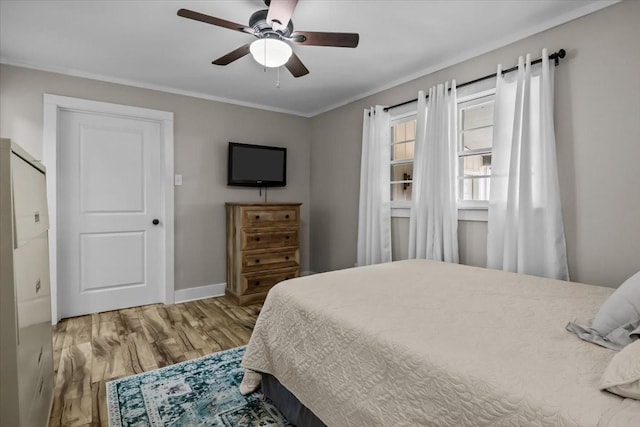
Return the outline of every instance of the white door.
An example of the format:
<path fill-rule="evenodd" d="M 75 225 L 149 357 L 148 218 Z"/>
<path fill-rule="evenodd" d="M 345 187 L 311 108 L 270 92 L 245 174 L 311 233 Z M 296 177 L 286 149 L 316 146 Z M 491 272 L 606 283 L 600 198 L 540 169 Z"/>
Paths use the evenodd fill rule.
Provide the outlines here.
<path fill-rule="evenodd" d="M 163 242 L 161 155 L 161 126 L 158 122 L 100 114 L 61 110 L 58 119 L 58 156 L 57 161 L 58 265 L 59 313 L 62 318 L 153 303 L 161 302 L 165 284 L 162 270 Z"/>

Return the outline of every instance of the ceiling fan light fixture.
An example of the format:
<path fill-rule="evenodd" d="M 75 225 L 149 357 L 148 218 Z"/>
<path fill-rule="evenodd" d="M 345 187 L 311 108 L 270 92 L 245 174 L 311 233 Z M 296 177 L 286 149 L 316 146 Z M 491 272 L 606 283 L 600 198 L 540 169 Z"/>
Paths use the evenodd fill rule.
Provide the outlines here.
<path fill-rule="evenodd" d="M 279 67 L 287 63 L 292 54 L 292 48 L 285 42 L 281 40 L 272 38 L 261 38 L 251 43 L 250 47 L 250 51 L 254 59 L 261 65 L 267 67 Z"/>

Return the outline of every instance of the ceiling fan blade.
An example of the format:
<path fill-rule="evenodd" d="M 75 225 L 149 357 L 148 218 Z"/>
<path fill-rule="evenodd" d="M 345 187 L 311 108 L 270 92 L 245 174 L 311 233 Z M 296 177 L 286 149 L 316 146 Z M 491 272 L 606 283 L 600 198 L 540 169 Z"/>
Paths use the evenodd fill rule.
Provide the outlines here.
<path fill-rule="evenodd" d="M 298 44 L 304 45 L 325 46 L 354 48 L 358 46 L 359 40 L 359 34 L 355 33 L 342 33 L 320 32 L 296 31 L 290 35 L 290 40 Z"/>
<path fill-rule="evenodd" d="M 253 29 L 244 25 L 222 19 L 190 10 L 186 9 L 181 9 L 177 11 L 178 16 L 179 16 L 198 21 L 230 29 L 237 31 L 244 32 L 252 35 L 255 33 Z"/>
<path fill-rule="evenodd" d="M 233 51 L 213 61 L 212 64 L 216 65 L 220 65 L 222 66 L 227 65 L 234 61 L 243 57 L 250 53 L 250 42 Z"/>
<path fill-rule="evenodd" d="M 298 56 L 293 52 L 291 56 L 285 66 L 293 76 L 297 78 L 305 75 L 310 73 L 309 71 L 301 61 Z"/>
<path fill-rule="evenodd" d="M 271 0 L 269 6 L 268 12 L 266 20 L 271 26 L 273 30 L 285 30 L 290 20 L 298 1 L 299 0 Z"/>

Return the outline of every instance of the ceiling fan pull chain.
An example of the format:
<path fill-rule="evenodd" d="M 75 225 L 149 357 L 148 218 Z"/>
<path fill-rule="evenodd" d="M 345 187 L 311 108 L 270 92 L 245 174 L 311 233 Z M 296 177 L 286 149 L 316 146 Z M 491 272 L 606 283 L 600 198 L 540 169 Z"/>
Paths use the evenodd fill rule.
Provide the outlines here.
<path fill-rule="evenodd" d="M 263 59 L 265 65 L 264 66 L 264 72 L 268 71 L 267 70 L 267 65 L 266 67 L 267 59 L 267 44 L 265 41 L 263 48 L 264 46 Z"/>

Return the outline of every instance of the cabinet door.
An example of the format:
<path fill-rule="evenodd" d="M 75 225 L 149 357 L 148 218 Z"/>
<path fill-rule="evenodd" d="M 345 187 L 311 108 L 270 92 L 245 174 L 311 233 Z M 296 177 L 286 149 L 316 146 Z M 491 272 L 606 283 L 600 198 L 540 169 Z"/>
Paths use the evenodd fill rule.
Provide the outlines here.
<path fill-rule="evenodd" d="M 48 244 L 47 233 L 45 232 L 25 243 L 14 251 L 14 272 L 18 317 L 18 325 L 20 329 L 25 328 L 32 325 L 51 321 L 50 310 L 50 281 L 48 255 Z"/>
<path fill-rule="evenodd" d="M 16 247 L 19 247 L 28 241 L 49 229 L 49 218 L 46 197 L 46 190 L 45 175 L 40 171 L 15 154 L 12 154 L 12 191 L 14 203 L 14 210 L 16 241 Z"/>

